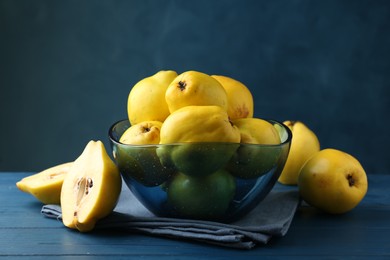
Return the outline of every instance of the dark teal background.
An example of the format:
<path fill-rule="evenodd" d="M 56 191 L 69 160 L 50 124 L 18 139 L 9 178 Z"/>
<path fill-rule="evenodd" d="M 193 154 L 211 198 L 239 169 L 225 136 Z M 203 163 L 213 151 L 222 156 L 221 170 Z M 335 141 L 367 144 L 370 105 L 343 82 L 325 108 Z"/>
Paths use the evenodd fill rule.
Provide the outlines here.
<path fill-rule="evenodd" d="M 90 139 L 99 139 L 104 141 L 108 150 L 107 131 L 112 123 L 127 116 L 126 107 L 128 92 L 137 81 L 160 70 L 171 69 L 181 72 L 188 70 L 198 70 L 206 73 L 228 75 L 245 83 L 253 93 L 255 101 L 255 116 L 283 121 L 288 119 L 304 121 L 318 136 L 323 148 L 331 147 L 348 152 L 359 160 L 368 173 L 389 173 L 389 148 L 390 28 L 390 1 L 327 1 L 301 0 L 249 1 L 245 0 L 217 1 L 204 0 L 190 1 L 156 1 L 146 0 L 112 1 L 44 1 L 0 0 L 0 137 L 0 170 L 37 171 L 76 158 Z"/>

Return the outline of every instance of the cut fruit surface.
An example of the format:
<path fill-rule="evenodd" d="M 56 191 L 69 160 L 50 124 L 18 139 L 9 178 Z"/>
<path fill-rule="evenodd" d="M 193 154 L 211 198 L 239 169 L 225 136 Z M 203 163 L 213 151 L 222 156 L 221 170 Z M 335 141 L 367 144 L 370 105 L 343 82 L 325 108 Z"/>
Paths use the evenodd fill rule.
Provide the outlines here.
<path fill-rule="evenodd" d="M 118 170 L 115 164 L 108 155 L 102 141 L 90 141 L 85 148 L 82 154 L 76 159 L 72 168 L 66 177 L 63 184 L 61 195 L 61 199 L 62 217 L 64 225 L 70 228 L 74 228 L 84 232 L 92 230 L 98 220 L 110 214 L 116 205 L 121 189 L 121 178 Z"/>
<path fill-rule="evenodd" d="M 17 182 L 16 185 L 21 191 L 28 193 L 32 195 L 41 202 L 45 204 L 60 204 L 60 198 L 61 190 L 64 179 L 66 175 L 69 171 L 73 164 L 73 162 L 69 162 L 60 164 L 24 178 Z"/>

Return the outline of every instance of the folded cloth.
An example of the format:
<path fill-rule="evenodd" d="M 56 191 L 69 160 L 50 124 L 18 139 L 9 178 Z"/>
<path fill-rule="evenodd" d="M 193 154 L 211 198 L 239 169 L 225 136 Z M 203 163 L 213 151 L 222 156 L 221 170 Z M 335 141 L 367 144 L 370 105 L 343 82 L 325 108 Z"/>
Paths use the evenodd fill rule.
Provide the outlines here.
<path fill-rule="evenodd" d="M 112 214 L 105 218 L 97 222 L 95 229 L 112 229 L 117 228 L 124 231 L 135 232 L 133 231 L 154 235 L 180 239 L 187 239 L 221 246 L 248 249 L 252 248 L 259 244 L 266 244 L 273 237 L 280 237 L 285 235 L 288 230 L 299 203 L 299 196 L 296 190 L 281 191 L 273 189 L 262 202 L 257 205 L 254 209 L 242 218 L 229 224 L 210 221 L 170 218 L 158 217 L 153 214 L 140 203 L 127 187 L 122 189 L 120 198 L 117 205 Z M 61 219 L 61 208 L 57 205 L 44 205 L 41 212 L 44 216 L 51 218 Z"/>

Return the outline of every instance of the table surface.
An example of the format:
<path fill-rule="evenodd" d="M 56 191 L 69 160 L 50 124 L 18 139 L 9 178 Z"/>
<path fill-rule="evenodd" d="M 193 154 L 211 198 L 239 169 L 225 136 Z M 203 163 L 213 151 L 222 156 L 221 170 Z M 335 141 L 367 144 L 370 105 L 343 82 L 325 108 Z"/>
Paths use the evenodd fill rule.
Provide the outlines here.
<path fill-rule="evenodd" d="M 288 232 L 284 237 L 272 239 L 267 245 L 261 245 L 249 250 L 232 249 L 188 241 L 182 241 L 166 238 L 114 231 L 103 231 L 87 233 L 81 233 L 64 227 L 61 222 L 43 217 L 40 212 L 42 205 L 31 196 L 18 190 L 15 185 L 18 180 L 33 173 L 7 172 L 0 172 L 0 256 L 13 257 L 41 258 L 56 257 L 104 258 L 112 256 L 119 258 L 141 257 L 146 258 L 169 258 L 188 259 L 211 258 L 215 259 L 240 257 L 251 258 L 284 259 L 288 258 L 305 259 L 322 258 L 343 259 L 350 257 L 357 259 L 373 258 L 378 259 L 390 259 L 390 194 L 388 186 L 390 182 L 390 174 L 376 175 L 368 175 L 369 183 L 369 189 L 367 195 L 359 205 L 349 213 L 335 216 L 322 213 L 312 207 L 302 206 L 298 209 Z"/>

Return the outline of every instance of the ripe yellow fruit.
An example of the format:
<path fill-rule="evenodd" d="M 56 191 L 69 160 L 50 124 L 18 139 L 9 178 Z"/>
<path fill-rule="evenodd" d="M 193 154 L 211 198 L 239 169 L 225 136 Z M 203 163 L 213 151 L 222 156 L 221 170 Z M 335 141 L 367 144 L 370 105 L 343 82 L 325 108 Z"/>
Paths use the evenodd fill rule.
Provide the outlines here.
<path fill-rule="evenodd" d="M 300 170 L 304 163 L 314 154 L 320 150 L 320 143 L 315 133 L 311 130 L 303 123 L 299 121 L 285 121 L 284 124 L 289 127 L 292 133 L 292 138 L 290 150 L 286 163 L 282 172 L 278 180 L 280 183 L 288 185 L 296 185 L 297 183 Z"/>
<path fill-rule="evenodd" d="M 129 176 L 145 186 L 151 187 L 153 186 L 157 186 L 163 183 L 173 174 L 172 170 L 162 166 L 159 158 L 156 153 L 157 146 L 152 146 L 160 143 L 160 131 L 162 126 L 162 122 L 156 121 L 145 121 L 129 127 L 123 134 L 120 139 L 121 144 L 117 146 L 114 152 L 114 156 L 120 169 L 125 178 Z"/>
<path fill-rule="evenodd" d="M 160 140 L 160 130 L 162 126 L 162 122 L 158 121 L 145 121 L 134 125 L 133 125 L 126 130 L 121 137 L 119 141 L 122 143 L 127 144 L 139 145 L 146 144 L 159 144 Z"/>
<path fill-rule="evenodd" d="M 351 210 L 357 206 L 367 193 L 368 183 L 366 173 L 358 160 L 352 156 L 344 152 L 334 149 L 324 149 L 317 153 L 306 162 L 302 168 L 299 176 L 298 185 L 300 194 L 305 201 L 309 204 L 328 213 L 335 214 L 339 214 L 347 212 Z"/>
<path fill-rule="evenodd" d="M 274 167 L 276 166 L 281 152 L 281 148 L 273 145 L 280 144 L 280 138 L 279 133 L 272 123 L 259 118 L 241 118 L 239 119 L 232 120 L 233 124 L 237 126 L 241 135 L 241 145 L 237 150 L 229 162 L 226 169 L 234 175 L 244 179 L 256 178 L 266 173 Z M 250 144 L 262 144 L 268 146 L 248 145 Z"/>
<path fill-rule="evenodd" d="M 198 142 L 227 142 L 240 143 L 240 134 L 239 129 L 230 122 L 226 110 L 219 106 L 187 106 L 175 111 L 168 117 L 162 125 L 160 135 L 160 144 Z"/>
<path fill-rule="evenodd" d="M 241 143 L 256 144 L 280 144 L 280 137 L 278 132 L 276 128 L 269 122 L 265 120 L 258 118 L 242 118 L 240 119 L 232 120 L 233 124 L 237 126 L 240 132 L 241 136 Z"/>
<path fill-rule="evenodd" d="M 47 169 L 38 173 L 29 176 L 24 178 L 15 184 L 22 191 L 28 193 L 32 195 L 37 199 L 44 204 L 60 204 L 60 195 L 63 182 L 65 177 L 69 171 L 73 164 L 73 162 L 67 162 Z"/>
<path fill-rule="evenodd" d="M 221 84 L 211 76 L 201 72 L 195 71 L 186 71 L 175 78 L 166 90 L 165 97 L 170 113 L 171 113 L 185 106 L 208 106 L 213 105 L 222 107 L 226 111 L 228 107 L 227 93 Z"/>
<path fill-rule="evenodd" d="M 248 88 L 244 84 L 239 81 L 232 78 L 226 76 L 216 75 L 212 75 L 212 77 L 218 80 L 224 88 L 227 94 L 228 100 L 228 109 L 227 111 L 230 118 L 231 119 L 245 118 L 249 118 L 253 117 L 254 109 L 254 103 L 252 94 Z"/>
<path fill-rule="evenodd" d="M 226 110 L 219 106 L 187 106 L 173 112 L 165 121 L 162 126 L 160 134 L 160 144 L 169 144 L 157 148 L 157 153 L 164 166 L 168 168 L 174 167 L 176 170 L 188 175 L 194 176 L 207 175 L 216 171 L 225 165 L 239 146 L 240 138 L 240 133 L 237 127 L 232 124 L 229 120 Z"/>
<path fill-rule="evenodd" d="M 61 199 L 62 219 L 65 226 L 76 229 L 82 232 L 86 232 L 92 230 L 98 220 L 110 214 L 116 205 L 121 189 L 121 176 L 116 166 L 107 153 L 101 141 L 90 141 L 87 145 L 82 153 L 74 162 L 74 164 L 64 180 L 61 192 Z"/>
<path fill-rule="evenodd" d="M 167 70 L 169 71 L 160 71 L 149 77 L 143 79 L 134 85 L 129 94 L 127 105 L 127 109 L 129 120 L 132 125 L 145 121 L 158 121 L 163 122 L 170 113 L 165 98 L 165 93 L 172 80 L 176 78 L 177 74 L 175 71 Z"/>

